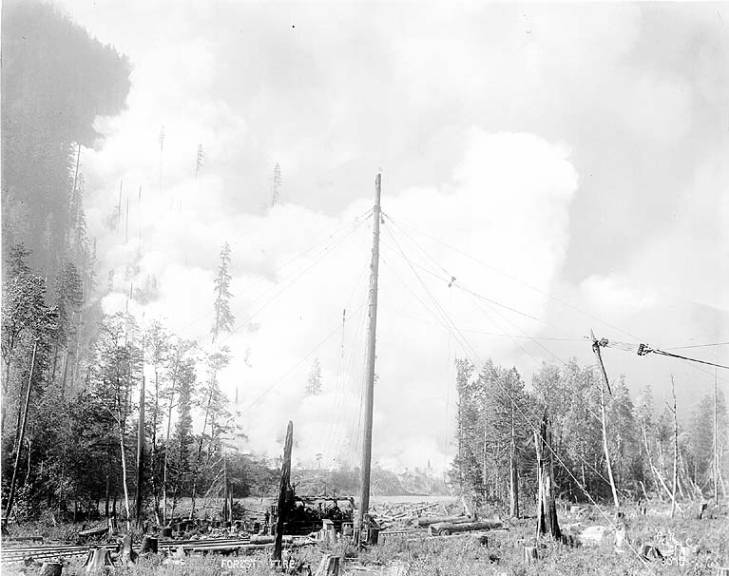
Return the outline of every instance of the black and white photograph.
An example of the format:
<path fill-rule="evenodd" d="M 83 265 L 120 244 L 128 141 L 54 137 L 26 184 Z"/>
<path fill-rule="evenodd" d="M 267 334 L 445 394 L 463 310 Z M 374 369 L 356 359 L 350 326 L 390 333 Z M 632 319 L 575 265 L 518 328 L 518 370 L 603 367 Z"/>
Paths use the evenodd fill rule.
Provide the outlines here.
<path fill-rule="evenodd" d="M 28 576 L 729 576 L 729 2 L 542 2 L 406 0 L 2 0 L 1 21 L 1 507 L 0 572 Z"/>

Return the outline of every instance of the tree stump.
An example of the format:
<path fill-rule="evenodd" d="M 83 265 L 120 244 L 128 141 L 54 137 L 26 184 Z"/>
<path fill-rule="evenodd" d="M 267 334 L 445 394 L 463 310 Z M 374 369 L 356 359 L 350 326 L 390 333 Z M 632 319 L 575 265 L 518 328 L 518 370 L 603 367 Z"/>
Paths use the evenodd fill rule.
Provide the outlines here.
<path fill-rule="evenodd" d="M 145 535 L 143 538 L 141 547 L 140 554 L 157 554 L 158 550 L 158 539 L 151 536 Z"/>
<path fill-rule="evenodd" d="M 545 410 L 542 420 L 539 433 L 534 432 L 534 437 L 537 460 L 537 476 L 538 490 L 536 515 L 537 521 L 536 533 L 538 537 L 547 533 L 553 538 L 559 540 L 561 533 L 558 521 L 554 491 L 553 466 L 551 444 L 551 431 L 547 414 Z"/>
<path fill-rule="evenodd" d="M 535 563 L 538 559 L 538 552 L 536 546 L 524 546 L 524 559 L 525 563 L 530 564 Z"/>
<path fill-rule="evenodd" d="M 108 549 L 95 547 L 89 551 L 84 567 L 84 573 L 89 575 L 102 573 L 108 569 L 108 567 L 113 566 Z"/>
<path fill-rule="evenodd" d="M 118 533 L 118 523 L 116 517 L 112 516 L 107 519 L 108 529 L 108 537 L 115 537 Z"/>
<path fill-rule="evenodd" d="M 648 560 L 662 560 L 664 557 L 658 548 L 652 545 L 644 544 L 641 548 L 640 554 L 643 559 Z"/>
<path fill-rule="evenodd" d="M 698 520 L 702 520 L 705 513 L 708 507 L 708 503 L 709 502 L 705 501 L 700 503 L 699 508 L 697 514 L 697 518 Z"/>
<path fill-rule="evenodd" d="M 615 529 L 615 536 L 614 548 L 616 552 L 623 552 L 627 550 L 628 544 L 628 531 L 627 526 L 624 522 L 620 522 Z"/>
<path fill-rule="evenodd" d="M 63 565 L 59 562 L 44 562 L 41 567 L 39 572 L 39 576 L 62 576 Z"/>
<path fill-rule="evenodd" d="M 339 556 L 329 555 L 324 555 L 314 576 L 340 576 L 342 573 L 342 558 Z"/>
<path fill-rule="evenodd" d="M 133 549 L 132 544 L 132 538 L 131 534 L 127 534 L 123 539 L 122 544 L 122 550 L 120 556 L 122 563 L 126 565 L 136 563 L 138 555 Z"/>

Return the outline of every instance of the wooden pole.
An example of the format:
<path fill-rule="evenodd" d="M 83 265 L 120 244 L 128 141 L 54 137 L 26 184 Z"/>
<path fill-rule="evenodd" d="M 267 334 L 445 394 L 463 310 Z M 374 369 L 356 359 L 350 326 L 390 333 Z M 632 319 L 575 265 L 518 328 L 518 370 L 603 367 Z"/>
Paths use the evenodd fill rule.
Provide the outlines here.
<path fill-rule="evenodd" d="M 281 560 L 282 547 L 284 524 L 287 513 L 287 493 L 290 488 L 291 458 L 293 439 L 293 424 L 291 420 L 288 423 L 284 447 L 277 512 L 277 519 L 275 541 L 272 560 Z"/>
<path fill-rule="evenodd" d="M 361 484 L 360 503 L 357 520 L 356 533 L 360 535 L 369 508 L 372 441 L 372 434 L 376 347 L 376 336 L 378 291 L 379 245 L 381 210 L 380 202 L 381 196 L 381 174 L 377 174 L 375 181 L 375 203 L 373 209 L 373 240 L 370 273 L 369 300 L 369 311 L 366 384 L 365 399 L 363 447 L 361 465 Z"/>
<path fill-rule="evenodd" d="M 607 433 L 607 419 L 605 407 L 605 399 L 604 395 L 605 387 L 611 392 L 607 373 L 602 358 L 600 350 L 601 343 L 596 338 L 591 330 L 591 334 L 593 342 L 592 347 L 600 366 L 603 377 L 604 385 L 601 383 L 600 390 L 601 418 L 603 446 L 608 474 L 610 484 L 615 508 L 619 508 L 619 502 L 613 474 L 608 444 Z"/>
<path fill-rule="evenodd" d="M 143 373 L 139 396 L 139 414 L 138 431 L 137 454 L 137 483 L 136 506 L 136 520 L 138 528 L 142 523 L 143 499 L 144 466 L 145 452 L 145 378 Z"/>
<path fill-rule="evenodd" d="M 32 386 L 32 381 L 34 370 L 38 340 L 37 336 L 34 341 L 31 358 L 31 362 L 28 380 L 24 402 L 24 410 L 20 429 L 18 437 L 17 446 L 13 471 L 3 526 L 6 527 L 13 507 L 15 493 L 23 441 L 27 422 L 30 395 Z"/>

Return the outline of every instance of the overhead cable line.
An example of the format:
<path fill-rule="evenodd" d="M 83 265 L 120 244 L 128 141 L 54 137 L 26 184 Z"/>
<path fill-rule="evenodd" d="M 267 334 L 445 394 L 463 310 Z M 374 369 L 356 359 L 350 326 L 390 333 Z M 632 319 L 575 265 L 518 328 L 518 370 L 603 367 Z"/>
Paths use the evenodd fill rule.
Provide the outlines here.
<path fill-rule="evenodd" d="M 246 412 L 256 405 L 259 401 L 274 389 L 280 385 L 319 350 L 327 341 L 341 329 L 341 323 L 338 321 L 332 330 L 330 331 L 306 354 L 291 368 L 278 378 L 268 387 L 263 391 L 247 406 L 240 412 L 242 414 Z M 358 310 L 363 306 L 359 305 L 356 310 Z"/>
<path fill-rule="evenodd" d="M 248 324 L 272 303 L 295 284 L 309 271 L 316 266 L 334 249 L 340 246 L 344 240 L 352 235 L 364 221 L 361 217 L 354 220 L 352 228 L 346 232 L 342 237 L 324 246 L 320 254 L 317 255 L 315 259 L 302 269 L 291 276 L 287 284 L 276 284 L 270 291 L 266 291 L 260 296 L 253 301 L 255 302 L 260 301 L 262 295 L 272 294 L 271 297 L 262 304 L 250 314 L 246 316 L 245 321 L 238 321 L 231 331 L 223 337 L 219 343 L 221 344 L 229 339 L 244 325 Z"/>
<path fill-rule="evenodd" d="M 696 348 L 713 347 L 720 346 L 729 345 L 729 342 L 720 342 L 716 343 L 699 344 L 691 345 L 677 346 L 667 347 L 663 347 L 667 350 L 672 350 L 689 349 Z"/>
<path fill-rule="evenodd" d="M 637 352 L 639 356 L 644 356 L 650 354 L 656 354 L 675 358 L 707 365 L 729 370 L 729 366 L 698 359 L 676 354 L 658 349 L 659 348 L 652 348 L 646 344 L 640 344 Z"/>
<path fill-rule="evenodd" d="M 632 338 L 639 339 L 635 335 L 593 314 L 582 309 L 567 301 L 557 297 L 538 288 L 523 280 L 487 263 L 480 259 L 445 241 L 419 229 L 408 222 L 407 227 L 414 232 L 426 237 L 475 262 L 483 267 L 496 273 L 542 295 L 555 302 L 582 314 Z M 399 223 L 400 231 L 406 225 L 398 219 L 400 222 L 392 222 L 396 225 Z M 393 217 L 386 215 L 391 222 Z"/>
<path fill-rule="evenodd" d="M 298 262 L 311 253 L 315 253 L 321 250 L 325 252 L 329 250 L 329 245 L 335 242 L 335 236 L 345 231 L 343 239 L 351 234 L 351 231 L 347 232 L 349 227 L 353 225 L 355 229 L 364 221 L 368 218 L 372 210 L 370 207 L 368 210 L 349 221 L 340 224 L 333 229 L 329 235 L 324 238 L 319 237 L 316 242 L 304 249 L 296 253 L 277 266 L 273 273 L 275 276 L 281 273 L 291 264 Z M 262 291 L 255 296 L 251 304 L 256 303 L 269 294 L 280 288 L 280 285 L 287 282 L 301 271 L 297 270 L 286 276 L 279 282 L 273 286 Z M 208 318 L 209 314 L 206 313 L 182 325 L 183 329 L 196 325 Z M 261 276 L 258 276 L 253 279 L 254 282 L 261 281 Z M 241 326 L 235 326 L 233 330 L 235 333 Z M 238 244 L 234 243 L 234 247 Z M 250 317 L 246 320 L 250 321 Z"/>

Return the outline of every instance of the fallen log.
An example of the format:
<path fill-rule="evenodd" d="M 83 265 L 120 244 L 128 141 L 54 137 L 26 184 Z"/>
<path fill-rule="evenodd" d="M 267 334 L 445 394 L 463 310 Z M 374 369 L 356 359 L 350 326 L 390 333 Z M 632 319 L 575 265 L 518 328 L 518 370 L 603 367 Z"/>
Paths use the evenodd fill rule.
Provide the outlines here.
<path fill-rule="evenodd" d="M 593 545 L 594 546 L 599 545 L 605 537 L 609 530 L 606 526 L 598 525 L 590 526 L 586 528 L 577 536 L 578 542 L 582 545 L 589 546 Z"/>
<path fill-rule="evenodd" d="M 104 524 L 104 526 L 96 528 L 79 531 L 78 536 L 81 538 L 87 538 L 98 537 L 103 536 L 108 534 L 109 530 L 108 526 Z"/>
<path fill-rule="evenodd" d="M 28 542 L 26 541 L 35 542 L 42 542 L 44 538 L 43 536 L 16 536 L 12 537 L 6 537 L 2 538 L 3 543 L 16 542 Z"/>
<path fill-rule="evenodd" d="M 186 545 L 178 547 L 178 552 L 181 548 L 184 554 L 197 553 L 207 554 L 211 553 L 224 555 L 257 550 L 272 550 L 276 543 L 267 543 L 265 544 L 249 544 L 227 545 L 216 545 L 190 546 Z M 295 541 L 286 544 L 286 547 L 301 547 L 315 544 L 315 541 L 306 539 L 306 541 Z"/>
<path fill-rule="evenodd" d="M 415 525 L 419 527 L 427 527 L 434 524 L 445 523 L 459 523 L 472 522 L 476 519 L 468 516 L 458 515 L 457 516 L 443 517 L 422 517 L 415 519 Z"/>
<path fill-rule="evenodd" d="M 484 520 L 466 523 L 442 523 L 429 525 L 429 534 L 434 536 L 447 535 L 454 533 L 496 529 L 502 527 L 502 523 L 500 521 L 492 520 Z"/>

